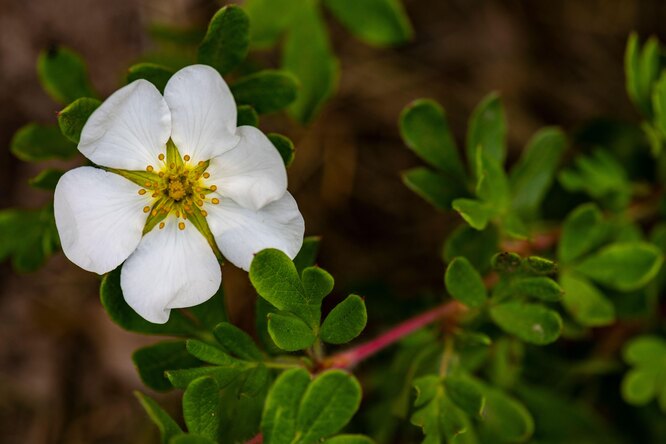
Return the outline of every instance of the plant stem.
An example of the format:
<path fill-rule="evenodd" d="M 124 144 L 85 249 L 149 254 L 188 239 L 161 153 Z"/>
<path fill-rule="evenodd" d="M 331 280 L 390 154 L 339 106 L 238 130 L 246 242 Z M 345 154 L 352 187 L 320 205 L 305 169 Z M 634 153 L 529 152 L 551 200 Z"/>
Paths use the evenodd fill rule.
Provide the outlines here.
<path fill-rule="evenodd" d="M 437 320 L 445 318 L 453 318 L 465 311 L 466 307 L 456 301 L 450 301 L 446 303 L 429 310 L 403 322 L 376 338 L 372 340 L 341 353 L 336 354 L 326 359 L 323 363 L 323 368 L 342 368 L 349 369 L 354 367 L 362 361 L 395 343 L 411 333 Z"/>

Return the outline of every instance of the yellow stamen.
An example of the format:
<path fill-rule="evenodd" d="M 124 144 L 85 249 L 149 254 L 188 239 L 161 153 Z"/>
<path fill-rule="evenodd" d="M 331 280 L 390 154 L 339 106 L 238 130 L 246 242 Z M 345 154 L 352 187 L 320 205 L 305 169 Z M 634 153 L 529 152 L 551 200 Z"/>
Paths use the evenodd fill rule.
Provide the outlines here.
<path fill-rule="evenodd" d="M 151 212 L 152 216 L 156 216 L 158 213 L 158 212 L 156 209 Z"/>
<path fill-rule="evenodd" d="M 210 178 L 210 174 L 208 172 L 204 172 L 203 175 L 204 178 L 206 179 Z"/>
<path fill-rule="evenodd" d="M 140 189 L 138 192 L 139 195 L 145 195 L 147 191 L 144 189 Z"/>
<path fill-rule="evenodd" d="M 165 223 L 164 222 L 160 222 L 159 227 L 159 229 L 163 229 L 165 227 Z"/>
<path fill-rule="evenodd" d="M 183 160 L 187 162 L 188 161 L 192 158 L 190 156 L 186 154 L 183 158 Z"/>
<path fill-rule="evenodd" d="M 185 224 L 184 222 L 180 222 L 178 225 L 178 226 L 180 230 L 184 230 L 185 228 Z"/>
<path fill-rule="evenodd" d="M 214 192 L 215 191 L 217 190 L 217 186 L 215 185 L 211 185 L 210 188 L 210 190 Z"/>
<path fill-rule="evenodd" d="M 145 182 L 145 183 L 144 185 L 149 188 L 150 188 L 152 184 L 150 183 L 152 182 Z"/>
<path fill-rule="evenodd" d="M 163 161 L 165 159 L 165 155 L 161 153 L 158 155 L 158 159 L 161 161 Z"/>
<path fill-rule="evenodd" d="M 201 200 L 197 200 L 197 202 L 196 202 L 198 206 L 203 206 L 203 201 Z"/>
<path fill-rule="evenodd" d="M 154 168 L 152 165 L 148 165 L 146 168 L 146 171 L 151 172 L 155 169 Z"/>
<path fill-rule="evenodd" d="M 213 198 L 211 201 L 212 203 L 216 205 L 220 203 L 218 202 L 220 202 L 218 198 Z"/>
<path fill-rule="evenodd" d="M 205 162 L 203 161 L 199 161 L 198 164 L 199 167 L 201 167 L 205 165 Z"/>
<path fill-rule="evenodd" d="M 175 163 L 171 162 L 173 163 L 170 163 L 169 167 L 170 169 L 174 169 L 175 167 Z"/>
<path fill-rule="evenodd" d="M 149 206 L 145 206 L 143 209 L 144 214 L 145 213 L 148 213 L 150 211 L 150 207 Z"/>
<path fill-rule="evenodd" d="M 203 217 L 207 217 L 208 214 L 207 211 L 203 210 L 201 210 L 201 214 Z"/>

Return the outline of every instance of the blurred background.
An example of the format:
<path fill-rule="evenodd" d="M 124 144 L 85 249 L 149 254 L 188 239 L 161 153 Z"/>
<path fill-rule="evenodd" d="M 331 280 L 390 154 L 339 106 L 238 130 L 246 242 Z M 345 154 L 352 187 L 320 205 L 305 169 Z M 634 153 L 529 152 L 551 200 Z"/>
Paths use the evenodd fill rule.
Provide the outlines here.
<path fill-rule="evenodd" d="M 352 290 L 367 297 L 370 324 L 365 338 L 406 314 L 389 310 L 390 301 L 403 300 L 417 307 L 442 288 L 443 265 L 440 258 L 441 241 L 458 221 L 453 215 L 438 214 L 401 183 L 399 172 L 420 163 L 401 143 L 396 124 L 401 109 L 415 98 L 432 97 L 444 106 L 461 147 L 469 113 L 485 94 L 495 89 L 502 94 L 509 122 L 509 143 L 514 159 L 534 131 L 545 125 L 559 125 L 569 132 L 590 118 L 604 116 L 633 121 L 639 120 L 624 93 L 623 56 L 627 36 L 632 30 L 665 38 L 666 3 L 659 0 L 573 0 L 552 2 L 456 0 L 404 0 L 415 30 L 415 40 L 396 49 L 376 49 L 359 42 L 330 19 L 334 50 L 341 60 L 342 75 L 338 93 L 310 127 L 304 129 L 281 115 L 262 118 L 262 128 L 288 134 L 296 144 L 296 161 L 289 171 L 291 188 L 305 217 L 307 235 L 323 235 L 319 264 L 336 276 L 336 298 Z M 3 443 L 153 443 L 155 432 L 130 392 L 142 387 L 131 361 L 132 350 L 156 340 L 125 332 L 108 320 L 98 300 L 99 277 L 78 269 L 58 253 L 37 273 L 17 276 L 6 263 L 0 266 L 0 438 Z M 209 0 L 116 0 L 110 3 L 91 0 L 0 0 L 0 145 L 0 207 L 35 208 L 48 202 L 51 194 L 30 188 L 26 181 L 46 165 L 23 164 L 8 152 L 12 133 L 29 121 L 53 124 L 58 106 L 40 88 L 34 68 L 38 52 L 56 43 L 68 46 L 85 56 L 94 87 L 105 97 L 123 84 L 127 67 L 155 47 L 146 29 L 153 24 L 203 28 L 222 3 Z M 254 295 L 245 274 L 226 264 L 223 274 L 231 320 L 252 331 Z M 174 394 L 157 397 L 177 411 L 178 397 Z M 278 56 L 269 52 L 261 58 L 274 63 Z"/>

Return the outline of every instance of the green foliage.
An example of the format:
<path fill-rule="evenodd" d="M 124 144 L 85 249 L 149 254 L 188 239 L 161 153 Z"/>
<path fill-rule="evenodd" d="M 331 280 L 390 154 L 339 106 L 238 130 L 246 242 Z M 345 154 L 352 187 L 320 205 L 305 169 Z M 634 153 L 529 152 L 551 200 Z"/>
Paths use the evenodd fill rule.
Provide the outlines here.
<path fill-rule="evenodd" d="M 220 425 L 220 419 L 219 415 L 220 405 L 220 401 L 219 388 L 215 380 L 209 377 L 201 377 L 189 384 L 183 395 L 183 414 L 185 422 L 189 431 L 205 438 L 216 441 L 218 436 Z"/>
<path fill-rule="evenodd" d="M 283 109 L 296 100 L 297 96 L 298 86 L 297 80 L 293 75 L 288 72 L 277 70 L 264 70 L 241 78 L 231 85 L 231 90 L 238 105 L 250 105 L 260 114 L 264 114 L 278 111 Z"/>
<path fill-rule="evenodd" d="M 135 395 L 152 421 L 153 421 L 160 431 L 162 444 L 169 444 L 171 439 L 183 433 L 182 429 L 180 427 L 167 412 L 164 411 L 155 400 L 139 392 L 135 392 Z"/>
<path fill-rule="evenodd" d="M 32 178 L 28 182 L 32 187 L 45 190 L 52 191 L 56 188 L 57 183 L 64 173 L 65 172 L 61 170 L 46 168 L 48 169 L 43 170 L 36 176 Z"/>
<path fill-rule="evenodd" d="M 490 160 L 495 164 L 499 165 L 503 164 L 506 154 L 506 120 L 502 103 L 500 98 L 496 93 L 492 93 L 484 98 L 475 109 L 472 114 L 468 125 L 467 144 L 467 153 L 470 170 L 475 173 L 477 177 L 482 174 L 478 169 L 477 152 L 480 151 Z"/>
<path fill-rule="evenodd" d="M 593 327 L 607 325 L 611 323 L 615 320 L 615 310 L 613 305 L 597 288 L 584 278 L 571 273 L 565 273 L 560 277 L 560 281 L 565 292 L 563 300 L 563 304 L 574 319 L 582 325 Z"/>
<path fill-rule="evenodd" d="M 646 42 L 641 49 L 638 37 L 634 32 L 629 37 L 625 54 L 625 64 L 626 86 L 627 91 L 630 98 L 639 109 L 646 115 L 651 115 L 652 110 L 651 106 L 652 104 L 651 95 L 653 83 L 656 81 L 659 74 L 659 44 L 656 38 L 652 37 Z"/>
<path fill-rule="evenodd" d="M 447 239 L 444 245 L 443 253 L 443 257 L 446 262 L 450 262 L 457 256 L 465 257 L 479 272 L 483 272 L 487 271 L 491 264 L 491 259 L 499 249 L 499 235 L 495 226 L 490 226 L 481 231 L 476 230 L 466 225 L 462 225 L 455 230 Z"/>
<path fill-rule="evenodd" d="M 60 130 L 64 136 L 73 142 L 78 144 L 83 127 L 90 116 L 99 106 L 101 102 L 95 98 L 83 97 L 74 101 L 58 113 L 58 122 Z"/>
<path fill-rule="evenodd" d="M 413 32 L 408 18 L 405 13 L 401 4 L 398 0 L 369 0 L 362 2 L 351 0 L 324 0 L 324 4 L 347 29 L 359 39 L 376 46 L 386 46 L 399 44 L 411 39 Z"/>
<path fill-rule="evenodd" d="M 288 351 L 295 351 L 305 349 L 311 346 L 316 339 L 315 332 L 306 322 L 296 315 L 288 312 L 268 313 L 268 331 L 272 339 L 277 346 L 283 350 Z"/>
<path fill-rule="evenodd" d="M 258 127 L 259 121 L 259 116 L 257 112 L 251 106 L 247 105 L 241 105 L 237 107 L 237 125 L 242 126 L 246 125 L 251 126 Z"/>
<path fill-rule="evenodd" d="M 487 298 L 486 290 L 481 276 L 474 268 L 466 258 L 462 257 L 457 257 L 450 262 L 445 274 L 445 282 L 447 290 L 453 298 L 472 308 L 478 307 L 484 304 Z"/>
<path fill-rule="evenodd" d="M 10 258 L 15 271 L 28 272 L 34 271 L 44 264 L 47 258 L 56 251 L 59 246 L 59 240 L 54 219 L 52 206 L 48 205 L 41 209 L 35 210 L 5 209 L 0 211 L 0 262 Z"/>
<path fill-rule="evenodd" d="M 81 97 L 94 97 L 95 95 L 90 84 L 85 63 L 81 57 L 70 49 L 63 47 L 55 46 L 46 51 L 42 51 L 39 56 L 37 62 L 37 73 L 40 81 L 44 89 L 54 100 L 63 104 L 67 104 Z"/>
<path fill-rule="evenodd" d="M 12 153 L 21 160 L 28 162 L 34 162 L 57 158 L 58 159 L 69 159 L 78 153 L 76 145 L 62 135 L 62 134 L 56 125 L 43 125 L 32 123 L 19 129 L 15 134 L 10 144 Z"/>
<path fill-rule="evenodd" d="M 624 376 L 621 389 L 622 395 L 625 401 L 634 405 L 644 405 L 656 398 L 662 411 L 666 414 L 666 341 L 661 337 L 646 335 L 635 338 L 624 347 L 623 354 L 624 360 L 633 368 Z"/>
<path fill-rule="evenodd" d="M 293 162 L 295 157 L 295 149 L 292 141 L 288 138 L 282 135 L 275 133 L 271 133 L 267 135 L 269 139 L 278 151 L 280 154 L 286 167 L 290 167 Z"/>
<path fill-rule="evenodd" d="M 195 367 L 202 363 L 194 357 L 186 350 L 185 341 L 163 341 L 150 346 L 144 347 L 137 350 L 132 354 L 132 359 L 138 371 L 142 381 L 145 385 L 156 391 L 166 391 L 172 388 L 170 381 L 166 378 L 165 371 L 170 370 Z"/>
<path fill-rule="evenodd" d="M 331 50 L 330 44 L 318 4 L 312 1 L 307 1 L 292 10 L 294 26 L 289 29 L 286 36 L 282 57 L 282 67 L 292 73 L 299 81 L 300 87 L 298 97 L 290 107 L 290 114 L 298 121 L 302 123 L 310 123 L 323 105 L 330 97 L 337 86 L 339 74 L 338 62 Z"/>
<path fill-rule="evenodd" d="M 490 314 L 494 322 L 505 331 L 527 342 L 542 345 L 548 344 L 554 342 L 560 335 L 562 328 L 562 320 L 559 314 L 555 311 L 538 304 L 515 302 L 507 302 L 491 307 Z"/>
<path fill-rule="evenodd" d="M 138 63 L 129 68 L 127 76 L 127 82 L 130 83 L 139 79 L 143 79 L 148 81 L 154 85 L 162 94 L 166 85 L 169 80 L 175 72 L 175 71 L 167 67 L 152 63 Z"/>
<path fill-rule="evenodd" d="M 367 314 L 365 304 L 362 298 L 356 295 L 349 295 L 347 298 L 334 307 L 325 319 L 321 326 L 320 336 L 323 341 L 332 344 L 343 344 L 349 342 L 358 336 L 362 332 L 366 325 L 367 321 Z"/>
<path fill-rule="evenodd" d="M 264 359 L 263 353 L 259 350 L 251 337 L 246 333 L 234 325 L 227 322 L 223 322 L 214 327 L 214 336 L 227 352 L 245 360 L 254 361 L 259 361 Z"/>
<path fill-rule="evenodd" d="M 198 61 L 216 68 L 223 76 L 237 67 L 246 57 L 249 46 L 249 20 L 247 14 L 239 7 L 232 5 L 221 8 L 211 19 L 207 32 L 198 49 Z"/>

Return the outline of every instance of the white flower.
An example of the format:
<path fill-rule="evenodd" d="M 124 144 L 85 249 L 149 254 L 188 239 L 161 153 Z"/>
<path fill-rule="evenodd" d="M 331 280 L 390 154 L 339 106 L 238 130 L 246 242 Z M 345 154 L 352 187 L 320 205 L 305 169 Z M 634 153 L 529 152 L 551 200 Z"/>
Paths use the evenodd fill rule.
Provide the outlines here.
<path fill-rule="evenodd" d="M 83 129 L 78 148 L 89 160 L 103 168 L 80 167 L 66 173 L 60 180 L 55 191 L 55 218 L 65 256 L 83 269 L 101 274 L 111 271 L 124 262 L 121 271 L 121 285 L 126 302 L 145 319 L 155 323 L 166 323 L 171 309 L 197 305 L 209 299 L 220 287 L 221 275 L 216 249 L 235 265 L 248 270 L 254 254 L 265 248 L 278 248 L 293 258 L 301 247 L 304 231 L 304 221 L 292 196 L 288 193 L 285 167 L 277 150 L 262 132 L 251 126 L 236 127 L 237 110 L 229 88 L 217 71 L 205 65 L 193 65 L 178 71 L 166 85 L 164 96 L 148 81 L 138 80 L 116 91 L 91 115 Z"/>

